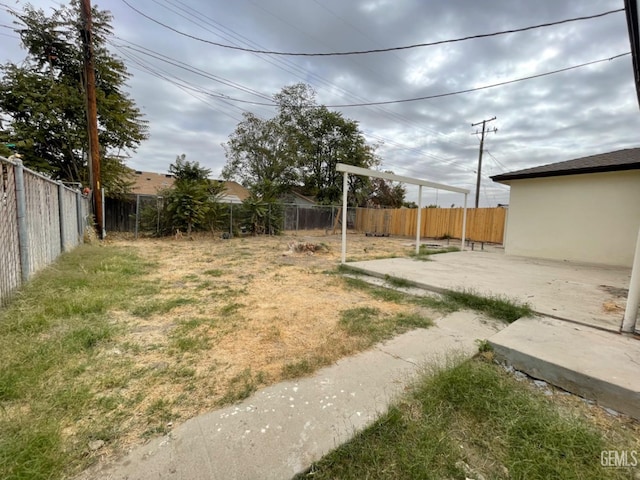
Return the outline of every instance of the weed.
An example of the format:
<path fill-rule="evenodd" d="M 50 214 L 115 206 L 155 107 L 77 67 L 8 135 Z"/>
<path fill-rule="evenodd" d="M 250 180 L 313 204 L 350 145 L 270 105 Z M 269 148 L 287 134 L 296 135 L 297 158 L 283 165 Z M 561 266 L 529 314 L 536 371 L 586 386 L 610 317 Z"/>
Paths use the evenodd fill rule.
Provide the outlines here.
<path fill-rule="evenodd" d="M 396 277 L 393 277 L 389 275 L 385 275 L 385 281 L 394 287 L 399 288 L 407 288 L 412 286 L 411 282 L 408 281 L 408 280 Z"/>
<path fill-rule="evenodd" d="M 438 248 L 431 248 L 426 245 L 420 245 L 418 253 L 414 251 L 409 255 L 416 260 L 429 261 L 431 255 L 460 251 L 460 249 L 454 246 Z"/>
<path fill-rule="evenodd" d="M 220 309 L 220 315 L 225 317 L 230 315 L 236 312 L 245 305 L 238 303 L 231 303 L 224 306 Z"/>
<path fill-rule="evenodd" d="M 197 300 L 186 297 L 177 297 L 175 298 L 166 300 L 162 299 L 149 301 L 132 309 L 131 313 L 136 316 L 143 318 L 147 318 L 155 314 L 164 314 L 178 307 L 195 303 Z"/>
<path fill-rule="evenodd" d="M 310 374 L 314 369 L 311 363 L 308 359 L 303 359 L 298 361 L 287 363 L 282 367 L 281 374 L 283 379 L 288 379 L 300 377 Z"/>
<path fill-rule="evenodd" d="M 217 402 L 220 406 L 241 401 L 247 398 L 257 390 L 257 381 L 254 379 L 250 368 L 248 368 L 231 379 L 228 386 L 227 391 L 223 397 Z"/>
<path fill-rule="evenodd" d="M 560 415 L 542 395 L 533 393 L 524 385 L 509 377 L 495 365 L 475 360 L 463 363 L 423 377 L 406 396 L 371 426 L 312 466 L 310 471 L 294 478 L 323 479 L 335 478 L 426 479 L 478 477 L 501 479 L 512 478 L 544 479 L 549 478 L 575 479 L 630 478 L 626 469 L 604 471 L 599 461 L 601 451 L 615 446 L 605 444 L 605 439 L 583 420 Z"/>
<path fill-rule="evenodd" d="M 224 273 L 224 271 L 219 269 L 209 269 L 202 272 L 205 276 L 206 275 L 214 277 L 219 277 L 223 275 Z"/>
<path fill-rule="evenodd" d="M 470 290 L 463 290 L 461 291 L 448 291 L 443 295 L 447 300 L 459 306 L 459 308 L 466 308 L 482 312 L 496 319 L 511 323 L 522 317 L 528 317 L 533 315 L 533 311 L 529 305 L 520 303 L 502 296 L 481 296 Z"/>
<path fill-rule="evenodd" d="M 349 309 L 342 312 L 338 325 L 350 335 L 362 338 L 366 346 L 374 344 L 391 337 L 396 334 L 401 333 L 414 328 L 427 328 L 433 324 L 431 320 L 418 314 L 411 314 L 401 313 L 391 316 L 382 315 L 378 309 L 369 307 L 360 307 Z"/>

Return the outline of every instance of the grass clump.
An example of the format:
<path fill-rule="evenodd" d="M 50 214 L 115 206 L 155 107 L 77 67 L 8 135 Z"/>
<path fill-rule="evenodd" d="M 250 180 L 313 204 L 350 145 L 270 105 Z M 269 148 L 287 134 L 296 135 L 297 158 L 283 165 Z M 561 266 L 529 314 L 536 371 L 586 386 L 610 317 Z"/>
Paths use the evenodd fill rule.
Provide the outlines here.
<path fill-rule="evenodd" d="M 506 479 L 547 479 L 551 478 L 574 479 L 630 478 L 631 471 L 623 469 L 605 469 L 600 464 L 601 450 L 615 449 L 585 420 L 560 414 L 546 398 L 510 377 L 497 366 L 475 359 L 441 371 L 432 376 L 425 375 L 414 387 L 412 391 L 371 426 L 312 466 L 311 470 L 295 478 L 334 479 L 358 479 L 362 478 L 397 479 L 479 478 Z"/>
<path fill-rule="evenodd" d="M 430 261 L 430 256 L 432 255 L 444 253 L 455 252 L 460 251 L 460 248 L 453 246 L 438 248 L 430 248 L 429 246 L 422 244 L 424 245 L 420 245 L 418 252 L 412 251 L 410 255 L 412 257 L 416 260 L 425 261 Z"/>
<path fill-rule="evenodd" d="M 196 303 L 196 300 L 186 297 L 175 297 L 177 298 L 165 299 L 155 299 L 133 308 L 131 312 L 135 316 L 143 318 L 147 318 L 155 314 L 165 314 L 178 307 L 191 304 Z"/>
<path fill-rule="evenodd" d="M 388 339 L 397 334 L 403 333 L 409 330 L 417 328 L 428 328 L 434 324 L 431 320 L 418 314 L 399 313 L 394 315 L 383 315 L 377 308 L 369 307 L 358 307 L 341 311 L 341 317 L 338 324 L 346 333 L 353 336 L 360 337 L 363 341 L 365 346 L 369 346 L 384 340 Z"/>
<path fill-rule="evenodd" d="M 492 318 L 506 322 L 511 323 L 519 318 L 533 316 L 534 312 L 529 304 L 520 302 L 501 296 L 482 296 L 470 290 L 446 291 L 438 296 L 425 295 L 419 296 L 409 294 L 388 288 L 378 287 L 358 278 L 345 277 L 344 281 L 347 287 L 367 292 L 372 298 L 402 304 L 411 304 L 433 309 L 443 313 L 451 313 L 463 309 L 474 310 L 485 314 Z M 404 279 L 400 279 L 387 275 L 384 281 L 398 288 L 403 288 L 411 284 Z M 344 273 L 351 273 L 355 271 L 347 266 L 338 270 Z"/>
<path fill-rule="evenodd" d="M 493 296 L 485 297 L 468 290 L 460 291 L 448 291 L 444 293 L 445 299 L 460 308 L 472 309 L 486 314 L 491 317 L 509 323 L 511 323 L 522 317 L 529 317 L 533 315 L 533 311 L 529 305 L 517 302 L 502 296 Z"/>

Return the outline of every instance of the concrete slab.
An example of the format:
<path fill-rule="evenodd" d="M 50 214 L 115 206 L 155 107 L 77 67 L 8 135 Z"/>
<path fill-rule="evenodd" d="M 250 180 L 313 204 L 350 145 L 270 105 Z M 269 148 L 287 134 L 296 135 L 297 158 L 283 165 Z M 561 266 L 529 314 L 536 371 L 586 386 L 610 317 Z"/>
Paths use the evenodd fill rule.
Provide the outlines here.
<path fill-rule="evenodd" d="M 439 292 L 446 290 L 471 289 L 483 295 L 502 295 L 529 303 L 535 311 L 543 315 L 563 319 L 613 331 L 619 331 L 622 320 L 631 271 L 627 268 L 583 264 L 517 257 L 494 252 L 466 251 L 432 255 L 430 261 L 421 261 L 408 258 L 396 258 L 346 263 L 351 266 L 371 275 L 383 277 L 387 274 L 408 280 L 423 288 Z"/>
<path fill-rule="evenodd" d="M 505 326 L 470 312 L 459 312 L 438 320 L 433 328 L 410 331 L 359 355 L 340 360 L 335 365 L 322 369 L 312 376 L 295 382 L 284 382 L 261 390 L 242 403 L 194 418 L 177 427 L 170 435 L 152 441 L 111 464 L 99 465 L 84 472 L 77 479 L 131 480 L 182 479 L 196 480 L 231 479 L 284 479 L 308 468 L 312 463 L 368 425 L 387 409 L 393 398 L 404 389 L 425 362 L 433 364 L 453 355 L 470 358 L 477 350 L 476 340 L 489 338 Z"/>
<path fill-rule="evenodd" d="M 535 378 L 541 379 L 566 390 L 633 417 L 640 420 L 640 340 L 583 326 L 572 324 L 555 319 L 544 318 L 525 318 L 518 320 L 489 339 L 498 358 Z"/>

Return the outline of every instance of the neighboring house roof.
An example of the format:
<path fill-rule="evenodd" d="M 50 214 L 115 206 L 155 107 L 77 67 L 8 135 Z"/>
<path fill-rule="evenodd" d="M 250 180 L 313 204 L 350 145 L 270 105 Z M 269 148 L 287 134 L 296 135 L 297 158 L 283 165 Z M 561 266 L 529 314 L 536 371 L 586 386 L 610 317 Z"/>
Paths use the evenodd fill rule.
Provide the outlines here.
<path fill-rule="evenodd" d="M 640 169 L 640 148 L 632 148 L 595 155 L 516 171 L 493 176 L 489 177 L 496 182 L 504 182 L 512 180 L 534 178 L 559 176 L 629 170 Z"/>
<path fill-rule="evenodd" d="M 170 174 L 160 174 L 151 172 L 135 171 L 133 172 L 134 178 L 134 184 L 131 189 L 131 193 L 137 195 L 157 195 L 158 191 L 172 186 L 174 182 L 174 176 Z"/>
<path fill-rule="evenodd" d="M 250 191 L 241 185 L 234 181 L 224 181 L 225 185 L 225 190 L 222 196 L 222 201 L 225 203 L 240 203 L 250 196 Z"/>
<path fill-rule="evenodd" d="M 317 203 L 313 198 L 303 195 L 293 190 L 283 195 L 281 199 L 284 203 L 302 205 L 307 206 L 312 205 L 316 205 Z"/>
<path fill-rule="evenodd" d="M 131 189 L 131 193 L 135 195 L 143 195 L 156 196 L 162 190 L 173 186 L 175 178 L 172 174 L 160 174 L 152 172 L 134 171 L 133 176 L 134 184 Z M 224 183 L 225 189 L 221 197 L 220 201 L 224 203 L 240 203 L 250 196 L 248 189 L 233 181 L 229 181 L 215 180 Z"/>

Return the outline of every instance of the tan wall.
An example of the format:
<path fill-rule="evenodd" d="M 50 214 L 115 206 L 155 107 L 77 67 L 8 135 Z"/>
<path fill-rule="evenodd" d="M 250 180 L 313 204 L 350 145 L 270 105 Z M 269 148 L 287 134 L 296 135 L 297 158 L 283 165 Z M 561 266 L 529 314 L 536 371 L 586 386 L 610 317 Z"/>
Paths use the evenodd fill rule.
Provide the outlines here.
<path fill-rule="evenodd" d="M 506 254 L 624 266 L 631 266 L 640 222 L 640 171 L 613 172 L 532 179 L 510 181 L 511 189 L 505 249 Z"/>
<path fill-rule="evenodd" d="M 415 237 L 416 233 L 417 209 L 375 209 L 357 208 L 355 229 L 360 232 L 385 233 L 402 236 Z M 503 244 L 503 239 L 506 210 L 502 208 L 480 208 L 467 210 L 467 223 L 466 238 L 473 241 Z M 460 239 L 462 235 L 463 208 L 423 208 L 421 215 L 421 237 L 432 238 L 438 238 L 447 237 Z"/>

